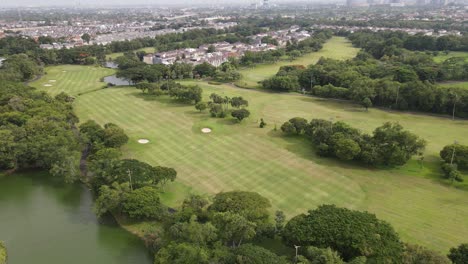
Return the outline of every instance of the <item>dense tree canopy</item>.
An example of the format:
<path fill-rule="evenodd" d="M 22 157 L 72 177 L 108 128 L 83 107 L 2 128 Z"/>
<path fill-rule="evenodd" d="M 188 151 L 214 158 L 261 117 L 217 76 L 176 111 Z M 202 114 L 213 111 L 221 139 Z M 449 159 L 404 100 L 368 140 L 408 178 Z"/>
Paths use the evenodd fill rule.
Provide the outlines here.
<path fill-rule="evenodd" d="M 284 237 L 288 244 L 305 246 L 309 245 L 324 248 L 329 247 L 339 252 L 342 257 L 346 260 L 350 260 L 356 257 L 365 256 L 369 259 L 367 263 L 396 263 L 400 262 L 403 251 L 403 246 L 399 239 L 398 235 L 389 224 L 376 218 L 375 215 L 364 212 L 360 212 L 342 208 L 338 208 L 333 205 L 324 205 L 315 210 L 311 210 L 306 214 L 302 214 L 295 217 L 290 220 L 283 231 Z"/>
<path fill-rule="evenodd" d="M 72 110 L 71 102 L 64 101 L 59 97 L 53 98 L 43 92 L 39 92 L 34 89 L 20 84 L 5 82 L 0 82 L 0 136 L 2 143 L 0 149 L 0 169 L 15 169 L 38 168 L 49 170 L 55 175 L 62 177 L 70 181 L 75 180 L 80 175 L 79 164 L 80 155 L 78 139 L 72 130 L 78 120 Z"/>

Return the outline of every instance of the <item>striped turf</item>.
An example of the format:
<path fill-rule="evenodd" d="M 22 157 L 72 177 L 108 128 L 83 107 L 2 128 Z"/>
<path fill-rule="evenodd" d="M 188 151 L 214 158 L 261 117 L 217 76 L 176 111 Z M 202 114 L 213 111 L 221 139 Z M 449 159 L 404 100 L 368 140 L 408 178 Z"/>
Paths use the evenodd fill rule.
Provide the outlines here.
<path fill-rule="evenodd" d="M 142 96 L 135 88 L 112 88 L 99 90 L 78 96 L 75 103 L 76 111 L 81 120 L 94 119 L 100 123 L 113 122 L 124 128 L 131 138 L 125 151 L 126 155 L 146 161 L 152 164 L 174 167 L 178 171 L 177 192 L 170 195 L 179 200 L 190 191 L 209 194 L 231 190 L 248 190 L 258 192 L 270 199 L 275 209 L 282 209 L 289 217 L 325 203 L 331 203 L 361 210 L 367 210 L 388 221 L 395 227 L 405 241 L 419 243 L 442 252 L 466 240 L 468 236 L 468 207 L 467 202 L 468 192 L 444 185 L 437 180 L 438 174 L 437 154 L 441 147 L 457 139 L 464 144 L 468 144 L 465 136 L 468 122 L 425 115 L 396 112 L 389 112 L 373 109 L 367 112 L 352 104 L 288 94 L 279 94 L 233 88 L 227 85 L 216 86 L 198 82 L 203 87 L 205 98 L 213 91 L 225 95 L 240 95 L 249 100 L 252 116 L 239 125 L 231 119 L 212 119 L 205 113 L 198 113 L 193 107 L 175 103 L 167 97 L 152 99 Z M 307 142 L 297 138 L 286 138 L 272 129 L 276 123 L 279 128 L 281 123 L 294 116 L 343 120 L 367 132 L 386 121 L 397 121 L 429 141 L 426 153 L 426 165 L 421 170 L 415 160 L 401 168 L 389 170 L 367 169 L 351 164 L 344 164 L 331 159 L 318 158 Z M 63 90 L 77 94 L 97 86 L 99 78 L 109 74 L 108 70 L 97 68 L 90 72 L 88 67 L 72 66 L 60 66 L 48 69 L 47 79 L 57 79 L 55 92 Z M 62 74 L 65 67 L 68 72 L 83 70 L 83 75 L 95 74 L 95 79 Z M 258 128 L 258 121 L 262 117 L 269 125 L 264 129 Z M 212 134 L 203 134 L 199 131 L 204 127 L 213 128 Z M 149 144 L 141 145 L 136 142 L 142 137 L 150 140 Z M 43 88 L 41 80 L 33 85 Z M 466 184 L 458 187 L 466 189 Z"/>

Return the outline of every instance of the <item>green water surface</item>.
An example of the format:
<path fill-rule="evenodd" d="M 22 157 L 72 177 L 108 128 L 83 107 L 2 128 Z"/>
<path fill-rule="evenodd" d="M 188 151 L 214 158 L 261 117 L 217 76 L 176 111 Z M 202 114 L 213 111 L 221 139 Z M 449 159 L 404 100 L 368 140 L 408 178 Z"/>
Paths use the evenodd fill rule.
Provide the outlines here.
<path fill-rule="evenodd" d="M 42 173 L 31 173 L 23 175 L 18 174 L 5 176 L 0 175 L 0 240 L 5 241 L 7 247 L 9 264 L 125 264 L 129 263 L 142 264 L 148 264 L 152 262 L 148 251 L 139 239 L 119 227 L 110 219 L 98 221 L 92 210 L 92 196 L 89 190 L 80 184 L 66 185 Z"/>

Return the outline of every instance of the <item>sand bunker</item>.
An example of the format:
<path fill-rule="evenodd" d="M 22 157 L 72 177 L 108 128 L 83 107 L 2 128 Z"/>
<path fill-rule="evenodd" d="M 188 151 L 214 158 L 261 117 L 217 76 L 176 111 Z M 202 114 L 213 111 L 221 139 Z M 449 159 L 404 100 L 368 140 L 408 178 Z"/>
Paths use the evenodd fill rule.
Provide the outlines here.
<path fill-rule="evenodd" d="M 210 133 L 213 131 L 209 128 L 205 128 L 201 129 L 202 133 Z"/>
<path fill-rule="evenodd" d="M 49 82 L 56 82 L 56 80 L 49 80 Z"/>
<path fill-rule="evenodd" d="M 142 144 L 146 144 L 150 142 L 149 141 L 148 139 L 140 139 L 139 138 L 138 143 Z"/>
<path fill-rule="evenodd" d="M 50 84 L 44 84 L 43 86 L 49 87 L 53 86 Z"/>
<path fill-rule="evenodd" d="M 62 72 L 64 73 L 68 71 L 63 70 Z"/>

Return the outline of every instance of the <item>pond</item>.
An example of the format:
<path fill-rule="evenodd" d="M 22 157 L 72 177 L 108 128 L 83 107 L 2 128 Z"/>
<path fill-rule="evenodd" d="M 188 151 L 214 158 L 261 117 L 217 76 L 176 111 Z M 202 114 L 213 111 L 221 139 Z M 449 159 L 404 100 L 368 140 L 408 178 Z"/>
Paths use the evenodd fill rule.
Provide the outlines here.
<path fill-rule="evenodd" d="M 114 75 L 110 76 L 104 77 L 104 83 L 109 83 L 116 86 L 126 86 L 131 85 L 130 82 L 122 78 L 119 78 Z"/>
<path fill-rule="evenodd" d="M 106 61 L 105 63 L 105 67 L 113 69 L 117 69 L 118 68 L 118 64 L 112 61 Z"/>
<path fill-rule="evenodd" d="M 53 264 L 57 263 L 78 264 L 86 263 L 107 264 L 148 264 L 152 263 L 152 259 L 148 251 L 144 246 L 141 240 L 119 227 L 110 219 L 100 223 L 92 211 L 93 200 L 90 191 L 84 186 L 80 184 L 66 185 L 42 173 L 19 175 L 0 176 L 0 240 L 5 241 L 8 252 L 9 264 Z"/>

